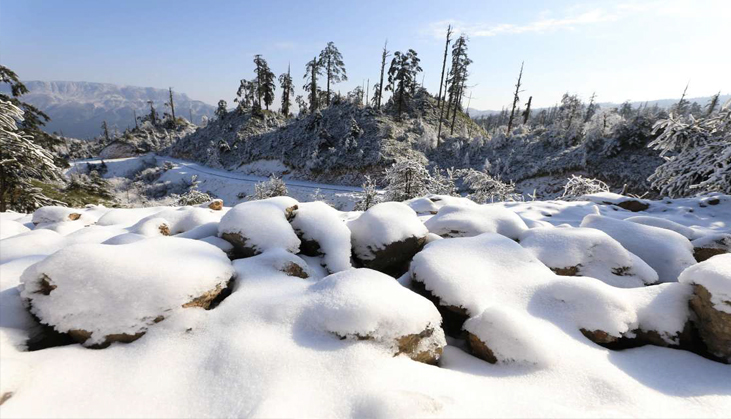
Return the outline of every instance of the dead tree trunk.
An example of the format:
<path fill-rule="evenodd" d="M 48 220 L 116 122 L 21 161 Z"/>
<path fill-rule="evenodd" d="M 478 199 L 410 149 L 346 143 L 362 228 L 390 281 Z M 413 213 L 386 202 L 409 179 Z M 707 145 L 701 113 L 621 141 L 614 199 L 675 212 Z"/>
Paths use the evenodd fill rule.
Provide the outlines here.
<path fill-rule="evenodd" d="M 519 96 L 522 76 L 523 68 L 523 63 L 521 63 L 521 67 L 518 80 L 516 85 L 516 89 L 514 95 L 514 99 L 510 116 L 507 129 L 508 135 L 511 131 L 516 107 L 519 100 Z"/>
<path fill-rule="evenodd" d="M 387 45 L 387 39 L 383 48 L 382 55 L 381 70 L 380 75 L 379 90 L 377 104 L 377 110 L 381 108 L 383 88 L 383 83 L 386 60 L 388 56 Z"/>
<path fill-rule="evenodd" d="M 527 106 L 524 112 L 523 113 L 523 123 L 524 125 L 527 124 L 529 117 L 530 119 L 531 106 L 532 100 L 532 96 L 530 96 L 528 102 L 527 101 Z"/>

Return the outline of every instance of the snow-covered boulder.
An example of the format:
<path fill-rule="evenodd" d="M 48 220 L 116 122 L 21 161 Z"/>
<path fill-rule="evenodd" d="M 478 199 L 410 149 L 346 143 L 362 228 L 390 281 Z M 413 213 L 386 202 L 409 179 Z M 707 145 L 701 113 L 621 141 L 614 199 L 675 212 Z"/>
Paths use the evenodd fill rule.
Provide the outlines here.
<path fill-rule="evenodd" d="M 728 253 L 731 253 L 731 234 L 727 233 L 714 233 L 696 239 L 691 242 L 694 247 L 694 257 L 698 262 L 702 262 L 716 255 Z"/>
<path fill-rule="evenodd" d="M 693 285 L 694 295 L 690 301 L 690 305 L 696 316 L 695 324 L 700 333 L 701 337 L 711 353 L 725 362 L 731 364 L 731 254 L 715 256 L 684 271 L 680 277 L 680 282 Z"/>
<path fill-rule="evenodd" d="M 514 212 L 503 207 L 490 205 L 476 205 L 472 206 L 462 205 L 447 205 L 439 209 L 438 213 L 424 223 L 430 232 L 445 237 L 470 237 L 485 233 L 497 233 L 515 240 L 529 228 L 522 219 Z"/>
<path fill-rule="evenodd" d="M 198 241 L 174 238 L 155 238 L 122 245 L 80 244 L 67 247 L 28 268 L 21 277 L 22 288 L 21 296 L 29 302 L 30 310 L 42 323 L 52 326 L 56 331 L 68 334 L 88 347 L 103 347 L 115 342 L 131 342 L 142 336 L 150 326 L 173 314 L 179 309 L 191 307 L 209 308 L 228 286 L 235 272 L 225 254 L 214 246 Z"/>
<path fill-rule="evenodd" d="M 695 239 L 699 237 L 699 233 L 691 228 L 670 220 L 651 216 L 633 216 L 625 219 L 625 220 L 640 224 L 647 225 L 674 231 L 682 235 L 688 239 L 691 240 Z"/>
<path fill-rule="evenodd" d="M 441 316 L 432 303 L 398 284 L 392 277 L 370 269 L 351 269 L 328 276 L 315 284 L 310 288 L 316 295 L 310 314 L 313 318 L 313 322 L 325 330 L 344 338 L 373 341 L 388 348 L 396 355 L 404 354 L 417 361 L 432 364 L 436 364 L 446 343 L 443 331 L 440 326 Z"/>
<path fill-rule="evenodd" d="M 365 267 L 398 276 L 408 269 L 408 264 L 415 254 L 421 250 L 425 243 L 428 230 L 419 219 L 413 209 L 402 203 L 396 202 L 386 202 L 375 205 L 362 214 L 357 219 L 350 221 L 347 225 L 351 232 L 351 239 L 353 252 L 358 261 Z"/>
<path fill-rule="evenodd" d="M 290 222 L 301 242 L 300 252 L 308 256 L 322 256 L 324 265 L 330 274 L 351 268 L 351 233 L 340 213 L 330 206 L 322 202 L 299 203 L 296 210 L 292 212 L 293 217 Z"/>
<path fill-rule="evenodd" d="M 689 240 L 680 234 L 666 229 L 620 220 L 598 215 L 590 214 L 583 219 L 581 227 L 593 228 L 604 232 L 620 243 L 623 247 L 639 257 L 655 270 L 659 277 L 659 282 L 675 282 L 682 271 L 696 263 L 693 253 L 693 246 Z"/>
<path fill-rule="evenodd" d="M 651 201 L 637 198 L 633 198 L 610 192 L 601 192 L 582 196 L 579 200 L 586 200 L 598 204 L 613 205 L 632 212 L 638 212 L 647 210 L 650 206 Z"/>
<path fill-rule="evenodd" d="M 16 221 L 8 219 L 0 219 L 0 240 L 14 236 L 23 233 L 30 231 L 30 229 L 22 224 Z"/>
<path fill-rule="evenodd" d="M 40 229 L 42 230 L 33 230 L 16 235 L 0 241 L 0 264 L 22 257 L 45 255 L 51 254 L 62 248 L 64 241 L 64 236 L 52 230 Z"/>
<path fill-rule="evenodd" d="M 292 216 L 294 208 L 298 203 L 294 199 L 285 197 L 277 197 L 258 201 L 251 201 L 236 205 L 222 217 L 218 229 L 218 235 L 233 245 L 237 257 L 249 257 L 263 252 L 269 249 L 281 248 L 293 253 L 299 253 L 300 241 L 293 228 L 288 221 Z"/>
<path fill-rule="evenodd" d="M 57 206 L 47 206 L 37 209 L 33 214 L 32 221 L 34 225 L 74 221 L 79 220 L 82 216 L 82 210 Z"/>
<path fill-rule="evenodd" d="M 653 284 L 658 281 L 658 275 L 649 265 L 627 250 L 619 243 L 601 230 L 586 228 L 536 228 L 525 231 L 520 237 L 520 244 L 553 271 L 560 275 L 593 277 L 613 286 L 625 288 L 637 287 Z"/>
<path fill-rule="evenodd" d="M 551 278 L 555 275 L 529 252 L 514 241 L 504 236 L 493 233 L 486 233 L 475 237 L 440 240 L 429 243 L 425 248 L 414 257 L 410 270 L 413 289 L 433 301 L 439 309 L 443 318 L 443 326 L 448 335 L 461 336 L 463 323 L 470 317 L 477 316 L 495 302 L 495 297 L 501 293 L 512 294 L 514 288 L 529 285 L 531 280 L 539 281 L 543 278 Z"/>
<path fill-rule="evenodd" d="M 468 198 L 451 196 L 449 195 L 441 195 L 432 194 L 425 196 L 412 199 L 402 202 L 410 207 L 416 212 L 420 214 L 436 214 L 439 210 L 441 208 L 447 205 L 477 206 L 478 204 Z"/>
<path fill-rule="evenodd" d="M 187 206 L 171 209 L 167 209 L 148 216 L 142 219 L 130 228 L 130 232 L 148 236 L 167 235 L 175 235 L 187 232 L 205 224 L 216 222 L 220 220 L 220 212 L 205 208 Z M 205 236 L 210 235 L 209 231 Z"/>

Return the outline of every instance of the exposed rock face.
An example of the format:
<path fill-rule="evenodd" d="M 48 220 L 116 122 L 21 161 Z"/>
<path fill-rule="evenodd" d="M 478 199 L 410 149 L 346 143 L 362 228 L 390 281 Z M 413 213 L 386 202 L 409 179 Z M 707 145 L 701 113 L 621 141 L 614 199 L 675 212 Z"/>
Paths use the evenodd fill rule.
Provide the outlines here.
<path fill-rule="evenodd" d="M 218 211 L 222 210 L 224 205 L 223 200 L 219 199 L 216 199 L 208 203 L 207 207 L 212 210 L 217 211 Z"/>
<path fill-rule="evenodd" d="M 474 355 L 492 364 L 497 363 L 498 359 L 490 348 L 475 335 L 469 332 L 467 341 L 471 351 Z"/>
<path fill-rule="evenodd" d="M 550 268 L 552 271 L 558 275 L 563 276 L 577 276 L 579 271 L 579 267 L 577 266 L 570 266 L 572 267 L 558 268 Z"/>
<path fill-rule="evenodd" d="M 233 245 L 233 249 L 232 254 L 235 259 L 256 256 L 259 252 L 253 247 L 248 245 L 247 242 L 248 239 L 244 237 L 239 233 L 227 233 L 221 233 L 221 238 L 227 241 Z"/>
<path fill-rule="evenodd" d="M 371 249 L 373 255 L 373 259 L 367 260 L 357 259 L 363 265 L 361 266 L 372 269 L 394 276 L 400 276 L 408 270 L 409 263 L 414 256 L 423 248 L 426 243 L 426 237 L 410 237 L 404 240 L 391 243 L 387 245 L 382 249 Z"/>
<path fill-rule="evenodd" d="M 431 365 L 436 365 L 443 352 L 443 346 L 439 344 L 440 340 L 434 338 L 435 332 L 434 328 L 428 328 L 417 334 L 412 334 L 396 338 L 394 342 L 385 342 L 394 348 L 394 356 L 404 354 L 415 361 Z M 342 339 L 371 340 L 377 340 L 372 336 L 349 335 L 344 336 L 338 335 Z"/>
<path fill-rule="evenodd" d="M 649 204 L 635 200 L 627 200 L 618 203 L 617 206 L 618 206 L 629 211 L 636 212 L 644 211 L 649 208 Z"/>
<path fill-rule="evenodd" d="M 718 357 L 723 362 L 731 364 L 731 314 L 717 309 L 711 300 L 712 294 L 704 286 L 695 284 L 694 286 L 694 294 L 690 301 L 690 306 L 697 318 L 695 324 L 703 341 L 711 355 Z M 724 303 L 731 307 L 731 301 L 725 301 Z"/>
<path fill-rule="evenodd" d="M 731 252 L 731 234 L 726 234 L 722 233 L 720 234 L 714 234 L 702 237 L 692 241 L 694 248 L 694 257 L 699 263 L 709 259 L 714 256 Z"/>
<path fill-rule="evenodd" d="M 442 328 L 448 336 L 459 338 L 464 337 L 463 324 L 469 317 L 467 310 L 465 308 L 452 305 L 443 304 L 440 299 L 431 292 L 425 288 L 424 284 L 419 281 L 417 277 L 413 276 L 411 285 L 412 290 L 428 299 L 436 306 L 442 317 Z"/>
<path fill-rule="evenodd" d="M 300 278 L 305 279 L 309 278 L 309 275 L 303 267 L 296 263 L 292 262 L 287 262 L 281 270 L 289 276 L 299 277 Z"/>

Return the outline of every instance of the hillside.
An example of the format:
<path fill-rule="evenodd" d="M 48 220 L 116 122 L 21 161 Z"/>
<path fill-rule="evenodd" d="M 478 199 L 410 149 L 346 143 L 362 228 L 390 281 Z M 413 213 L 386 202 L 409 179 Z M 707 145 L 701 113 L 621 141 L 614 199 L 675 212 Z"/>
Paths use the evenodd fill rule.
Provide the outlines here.
<path fill-rule="evenodd" d="M 133 110 L 140 116 L 149 113 L 148 100 L 152 100 L 156 109 L 161 113 L 167 109 L 164 104 L 169 98 L 169 90 L 146 87 L 124 86 L 102 83 L 59 81 L 24 81 L 30 92 L 23 96 L 23 101 L 34 105 L 49 115 L 51 119 L 44 128 L 48 132 L 62 132 L 66 136 L 85 139 L 99 136 L 102 121 L 106 120 L 112 132 L 115 128 L 119 131 L 134 127 Z M 190 98 L 186 94 L 174 92 L 173 96 L 177 116 L 188 118 L 192 111 L 194 122 L 200 123 L 202 116 L 211 117 L 216 107 Z M 0 88 L 8 90 L 4 84 Z"/>
<path fill-rule="evenodd" d="M 435 158 L 438 165 L 454 165 L 455 152 L 466 149 L 460 143 L 472 143 L 465 138 L 482 138 L 487 134 L 462 112 L 458 112 L 453 137 L 437 145 L 438 111 L 435 98 L 422 90 L 417 95 L 408 111 L 399 117 L 389 104 L 381 111 L 342 101 L 317 112 L 286 121 L 279 115 L 265 112 L 263 116 L 253 116 L 249 113 L 232 112 L 222 118 L 210 122 L 207 126 L 180 140 L 170 150 L 173 156 L 203 162 L 210 166 L 235 170 L 245 164 L 261 160 L 279 160 L 302 176 L 314 180 L 352 184 L 361 184 L 364 174 L 379 174 L 398 157 L 413 157 L 427 163 Z M 450 127 L 446 122 L 441 131 L 449 135 Z M 460 162 L 464 162 L 464 154 L 457 153 Z"/>

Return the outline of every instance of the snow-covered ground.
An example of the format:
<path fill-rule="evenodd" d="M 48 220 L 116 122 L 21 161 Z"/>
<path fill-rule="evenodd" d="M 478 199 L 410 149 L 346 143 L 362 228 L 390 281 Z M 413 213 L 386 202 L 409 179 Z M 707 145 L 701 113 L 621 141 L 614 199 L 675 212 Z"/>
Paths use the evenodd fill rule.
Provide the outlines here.
<path fill-rule="evenodd" d="M 300 203 L 283 197 L 220 208 L 216 206 L 125 208 L 44 208 L 31 215 L 0 213 L 0 396 L 2 417 L 660 417 L 727 417 L 731 409 L 731 366 L 708 358 L 724 358 L 722 346 L 702 355 L 689 351 L 684 330 L 689 320 L 702 327 L 688 303 L 703 285 L 713 297 L 705 307 L 731 314 L 731 256 L 720 254 L 698 264 L 693 258 L 696 243 L 726 251 L 731 250 L 731 196 L 720 195 L 661 201 L 640 201 L 649 207 L 634 213 L 618 206 L 628 198 L 598 193 L 579 202 L 543 201 L 478 205 L 461 198 L 438 196 L 378 205 L 365 213 L 337 211 L 317 203 Z M 195 174 L 229 204 L 229 182 L 251 185 L 260 178 L 174 161 L 177 167 L 163 176 L 180 177 Z M 80 343 L 55 346 L 30 313 Z M 133 159 L 108 161 L 109 176 L 122 176 L 138 162 Z M 288 180 L 290 191 L 320 187 L 326 186 Z M 359 265 L 406 272 L 397 279 Z M 604 347 L 628 342 L 636 348 L 617 350 Z M 335 187 L 333 193 L 352 193 L 354 189 Z M 573 267 L 577 276 L 555 274 Z M 257 256 L 229 260 L 248 251 Z"/>
<path fill-rule="evenodd" d="M 288 195 L 302 201 L 311 201 L 315 194 L 319 193 L 321 198 L 337 208 L 352 209 L 361 188 L 342 185 L 331 185 L 293 179 L 287 175 L 287 168 L 279 161 L 263 160 L 240 167 L 237 171 L 230 171 L 208 167 L 198 163 L 165 156 L 146 155 L 144 156 L 107 160 L 103 160 L 109 169 L 104 177 L 113 180 L 132 176 L 146 167 L 162 165 L 166 162 L 173 163 L 174 167 L 164 173 L 157 181 L 178 184 L 184 181 L 189 183 L 194 175 L 200 183 L 198 189 L 203 192 L 211 193 L 216 197 L 224 200 L 227 205 L 234 205 L 244 201 L 254 194 L 254 187 L 258 182 L 267 181 L 269 173 L 282 177 L 288 189 Z M 72 161 L 72 166 L 66 173 L 83 172 L 87 163 L 100 164 L 102 160 L 96 159 Z M 124 201 L 126 194 L 122 193 L 118 196 Z M 130 202 L 135 205 L 140 202 Z"/>

